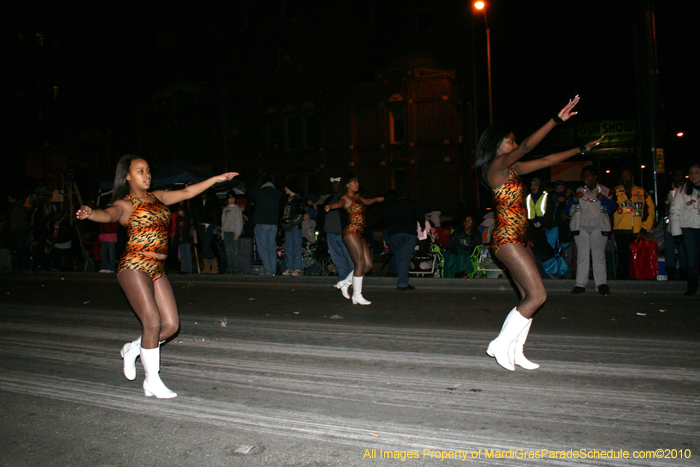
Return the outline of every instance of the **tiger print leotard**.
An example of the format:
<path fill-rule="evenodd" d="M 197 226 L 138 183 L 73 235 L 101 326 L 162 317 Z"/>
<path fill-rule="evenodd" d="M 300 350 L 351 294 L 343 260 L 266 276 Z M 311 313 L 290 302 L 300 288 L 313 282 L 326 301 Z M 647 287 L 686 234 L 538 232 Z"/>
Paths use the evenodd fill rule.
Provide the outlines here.
<path fill-rule="evenodd" d="M 347 208 L 348 216 L 348 221 L 342 233 L 342 239 L 349 235 L 355 235 L 364 238 L 365 217 L 366 205 L 360 200 L 359 196 L 352 200 L 351 205 Z"/>
<path fill-rule="evenodd" d="M 154 281 L 161 277 L 165 274 L 165 261 L 145 254 L 144 253 L 167 255 L 168 250 L 170 219 L 170 210 L 157 198 L 149 193 L 154 201 L 148 202 L 127 195 L 132 205 L 133 209 L 126 225 L 128 238 L 125 252 L 119 262 L 117 272 L 127 269 L 136 269 L 145 272 Z"/>
<path fill-rule="evenodd" d="M 525 201 L 525 186 L 518 174 L 512 169 L 510 169 L 510 175 L 504 184 L 493 190 L 495 203 L 496 217 L 494 229 L 491 236 L 491 246 L 495 255 L 503 244 L 512 243 L 519 243 L 525 245 L 528 243 L 527 234 L 528 225 L 527 216 L 527 211 Z"/>

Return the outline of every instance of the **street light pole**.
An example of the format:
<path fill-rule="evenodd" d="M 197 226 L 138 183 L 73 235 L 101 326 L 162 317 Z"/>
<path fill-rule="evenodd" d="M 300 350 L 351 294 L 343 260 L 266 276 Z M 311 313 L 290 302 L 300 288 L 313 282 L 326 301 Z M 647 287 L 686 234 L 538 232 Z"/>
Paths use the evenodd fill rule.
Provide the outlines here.
<path fill-rule="evenodd" d="M 490 29 L 487 22 L 486 23 L 487 47 L 487 57 L 488 79 L 489 107 L 489 124 L 493 126 L 493 115 L 492 92 L 491 57 L 490 34 Z M 486 21 L 486 15 L 484 11 L 484 16 Z"/>
<path fill-rule="evenodd" d="M 492 92 L 492 83 L 491 60 L 490 32 L 485 7 L 485 3 L 482 1 L 477 1 L 474 5 L 475 8 L 482 11 L 484 16 L 485 24 L 486 28 L 487 50 L 487 59 L 488 81 L 489 109 L 489 124 L 493 126 L 493 115 Z"/>

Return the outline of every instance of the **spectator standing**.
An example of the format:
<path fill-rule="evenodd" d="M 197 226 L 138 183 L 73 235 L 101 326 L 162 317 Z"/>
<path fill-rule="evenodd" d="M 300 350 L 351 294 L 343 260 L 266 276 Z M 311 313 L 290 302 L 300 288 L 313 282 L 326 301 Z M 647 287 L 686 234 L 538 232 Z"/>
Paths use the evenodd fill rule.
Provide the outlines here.
<path fill-rule="evenodd" d="M 577 294 L 585 292 L 585 288 L 589 278 L 589 268 L 592 257 L 593 276 L 598 292 L 604 295 L 610 294 L 610 290 L 607 284 L 607 273 L 605 251 L 608 237 L 611 235 L 610 214 L 614 209 L 615 205 L 611 198 L 612 192 L 606 187 L 599 184 L 597 180 L 597 174 L 593 166 L 587 166 L 582 169 L 582 179 L 585 185 L 577 189 L 575 197 L 570 199 L 567 206 L 567 211 L 572 217 L 571 228 L 577 248 L 577 263 L 576 284 L 571 293 Z"/>
<path fill-rule="evenodd" d="M 693 295 L 697 292 L 700 256 L 700 164 L 695 164 L 690 169 L 689 178 L 678 191 L 671 205 L 671 227 L 674 238 L 681 235 L 681 240 L 685 254 L 687 271 L 687 289 L 684 295 Z"/>
<path fill-rule="evenodd" d="M 292 275 L 297 276 L 302 275 L 302 232 L 301 225 L 304 219 L 306 213 L 303 201 L 296 184 L 291 181 L 287 181 L 284 189 L 287 196 L 285 202 L 283 211 L 280 223 L 285 232 L 285 237 L 284 246 L 286 257 L 286 269 L 282 274 L 286 276 Z"/>
<path fill-rule="evenodd" d="M 117 232 L 119 228 L 119 224 L 116 221 L 111 223 L 100 224 L 100 228 L 99 239 L 102 243 L 101 250 L 101 266 L 100 273 L 111 273 L 115 272 L 116 266 L 116 256 Z"/>
<path fill-rule="evenodd" d="M 237 262 L 240 266 L 241 274 L 252 274 L 252 245 L 254 233 L 254 225 L 252 221 L 252 212 L 251 206 L 247 199 L 243 197 L 237 197 L 237 203 L 241 209 L 243 224 L 242 232 L 238 240 L 238 248 L 234 251 L 236 251 Z"/>
<path fill-rule="evenodd" d="M 568 200 L 566 197 L 566 186 L 563 180 L 557 180 L 554 184 L 553 190 L 550 195 L 553 199 L 555 210 L 555 225 L 556 223 L 556 209 L 560 209 L 563 210 L 566 206 Z M 559 207 L 563 204 L 563 207 Z"/>
<path fill-rule="evenodd" d="M 339 210 L 332 210 L 325 213 L 325 217 L 323 227 L 326 237 L 329 251 L 332 261 L 335 266 L 338 275 L 341 280 L 336 284 L 336 288 L 340 288 L 344 279 L 349 276 L 353 269 L 353 263 L 349 252 L 342 239 L 343 224 Z M 323 206 L 335 203 L 339 201 L 341 195 L 339 186 L 341 178 L 331 178 L 333 193 L 326 196 L 322 203 Z"/>
<path fill-rule="evenodd" d="M 684 170 L 680 169 L 673 172 L 673 180 L 664 204 L 665 210 L 665 218 L 662 224 L 664 233 L 664 244 L 665 248 L 664 255 L 666 272 L 669 280 L 685 279 L 686 266 L 684 250 L 679 238 L 674 239 L 671 231 L 670 220 L 670 212 L 673 199 L 678 193 L 680 188 L 684 187 L 686 180 Z M 675 268 L 678 262 L 678 269 Z"/>
<path fill-rule="evenodd" d="M 279 205 L 282 193 L 276 189 L 271 176 L 265 175 L 261 178 L 259 186 L 254 188 L 250 194 L 250 199 L 255 202 L 255 207 L 252 221 L 255 225 L 254 231 L 257 249 L 263 263 L 265 275 L 275 275 L 277 268 L 277 245 L 276 238 L 278 227 L 278 213 Z"/>
<path fill-rule="evenodd" d="M 208 274 L 218 274 L 218 262 L 215 254 L 213 250 L 213 244 L 215 237 L 215 232 L 220 225 L 221 215 L 221 209 L 220 202 L 216 193 L 212 190 L 208 190 L 201 194 L 202 200 L 202 207 L 198 220 L 198 232 L 202 253 L 202 259 L 204 266 L 201 273 Z"/>
<path fill-rule="evenodd" d="M 188 274 L 192 273 L 192 267 L 193 263 L 192 258 L 193 230 L 192 215 L 190 210 L 186 205 L 186 201 L 180 201 L 178 205 L 177 227 L 175 237 L 178 244 L 178 248 L 180 257 L 180 274 Z"/>
<path fill-rule="evenodd" d="M 567 214 L 567 207 L 569 199 L 567 196 L 565 183 L 561 180 L 555 182 L 554 188 L 550 196 L 553 200 L 554 212 L 553 225 L 558 228 L 558 236 L 561 244 L 563 243 L 571 241 L 569 227 L 570 218 Z"/>
<path fill-rule="evenodd" d="M 225 248 L 227 262 L 227 268 L 226 273 L 231 274 L 241 270 L 240 266 L 236 261 L 236 251 L 237 243 L 243 229 L 243 222 L 242 213 L 240 207 L 236 202 L 236 197 L 234 191 L 229 191 L 227 195 L 227 204 L 222 213 L 221 229 Z"/>
<path fill-rule="evenodd" d="M 386 227 L 387 243 L 393 254 L 390 261 L 395 262 L 395 269 L 398 276 L 397 291 L 410 291 L 415 290 L 415 286 L 411 285 L 408 278 L 410 262 L 417 243 L 417 227 L 425 218 L 418 204 L 403 193 L 398 193 L 394 190 L 389 190 L 385 195 L 385 203 L 382 207 L 381 218 Z"/>
<path fill-rule="evenodd" d="M 621 174 L 621 184 L 615 188 L 614 200 L 617 207 L 614 216 L 613 230 L 617 247 L 618 261 L 616 278 L 620 280 L 630 280 L 630 261 L 629 246 L 635 239 L 651 230 L 655 219 L 655 207 L 653 201 L 647 192 L 634 184 L 634 176 L 630 169 L 624 169 Z"/>

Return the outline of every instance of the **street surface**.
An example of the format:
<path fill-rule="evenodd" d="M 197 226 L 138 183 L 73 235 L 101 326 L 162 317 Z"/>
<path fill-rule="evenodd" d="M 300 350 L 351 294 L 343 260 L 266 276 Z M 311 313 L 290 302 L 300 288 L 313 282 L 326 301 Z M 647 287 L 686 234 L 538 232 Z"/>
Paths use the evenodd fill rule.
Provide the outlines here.
<path fill-rule="evenodd" d="M 0 466 L 207 466 L 323 467 L 328 466 L 575 465 L 614 466 L 700 465 L 700 296 L 683 297 L 684 284 L 675 282 L 611 282 L 612 295 L 605 297 L 595 292 L 591 283 L 585 295 L 571 295 L 572 281 L 547 281 L 549 300 L 535 318 L 525 352 L 541 369 L 506 371 L 485 354 L 486 344 L 498 334 L 504 317 L 518 301 L 506 279 L 413 279 L 417 291 L 397 292 L 394 278 L 366 277 L 364 295 L 373 305 L 354 306 L 332 287 L 333 277 L 170 276 L 181 315 L 181 332 L 162 348 L 161 378 L 179 397 L 167 401 L 144 397 L 143 370 L 138 359 L 136 382 L 124 379 L 119 348 L 139 335 L 141 328 L 112 274 L 76 273 L 0 274 Z M 638 451 L 656 451 L 673 459 L 631 458 Z M 563 455 L 597 455 L 595 459 L 556 459 Z M 600 459 L 602 455 L 631 456 L 627 458 Z M 439 459 L 444 455 L 467 459 Z"/>

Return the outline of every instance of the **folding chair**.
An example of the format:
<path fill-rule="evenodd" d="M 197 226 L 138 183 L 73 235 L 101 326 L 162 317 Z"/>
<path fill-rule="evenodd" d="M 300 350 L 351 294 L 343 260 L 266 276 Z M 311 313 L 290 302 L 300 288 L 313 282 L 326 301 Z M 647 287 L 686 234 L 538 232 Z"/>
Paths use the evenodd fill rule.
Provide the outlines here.
<path fill-rule="evenodd" d="M 555 256 L 542 263 L 542 266 L 545 272 L 552 278 L 560 278 L 569 271 L 569 267 L 561 256 L 561 252 L 570 246 L 570 243 L 566 243 L 560 244 L 558 237 L 558 227 L 554 227 L 547 231 L 547 238 L 549 243 L 555 251 Z"/>
<path fill-rule="evenodd" d="M 485 245 L 480 245 L 475 248 L 474 254 L 478 254 L 477 273 L 478 277 L 485 276 L 489 278 L 505 278 L 505 271 L 497 265 L 491 256 L 489 246 Z"/>

